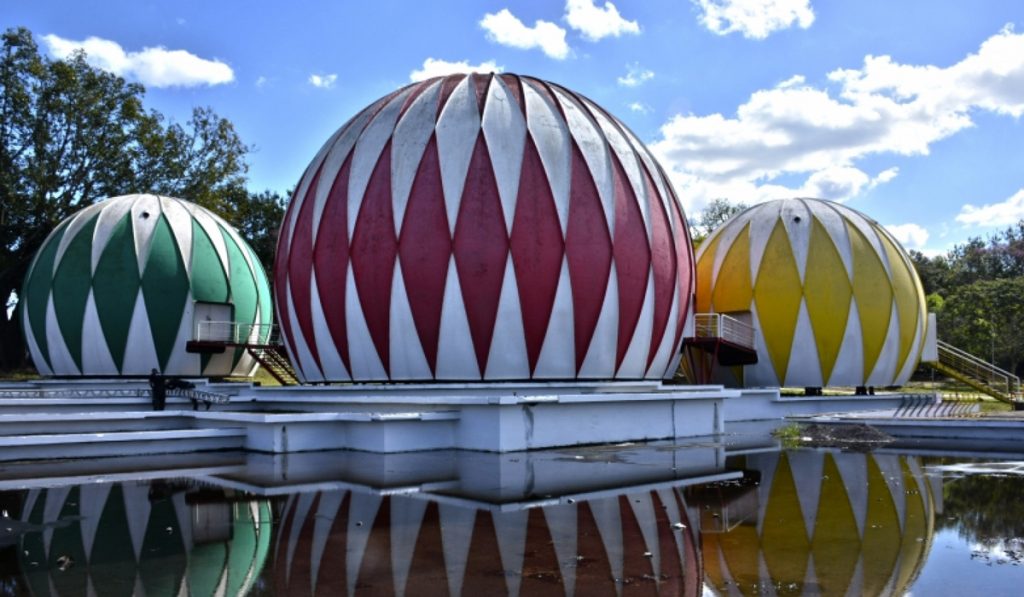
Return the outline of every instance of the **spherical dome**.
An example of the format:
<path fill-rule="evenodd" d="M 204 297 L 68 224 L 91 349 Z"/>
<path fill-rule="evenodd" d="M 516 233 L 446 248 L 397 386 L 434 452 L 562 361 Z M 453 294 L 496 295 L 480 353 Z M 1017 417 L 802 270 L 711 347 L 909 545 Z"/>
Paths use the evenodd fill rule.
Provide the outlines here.
<path fill-rule="evenodd" d="M 27 492 L 19 525 L 27 530 L 20 535 L 17 550 L 21 571 L 32 594 L 59 596 L 144 594 L 151 595 L 245 595 L 254 587 L 264 567 L 271 544 L 272 507 L 268 501 L 187 504 L 183 494 L 156 500 L 149 498 L 150 487 L 133 482 L 116 484 L 92 483 L 72 488 L 34 489 Z"/>
<path fill-rule="evenodd" d="M 697 258 L 697 311 L 727 313 L 749 318 L 754 327 L 759 363 L 744 368 L 742 383 L 747 386 L 821 387 L 826 386 L 887 386 L 904 384 L 918 363 L 925 336 L 927 316 L 923 290 L 912 263 L 900 245 L 881 225 L 860 213 L 833 202 L 811 199 L 790 199 L 759 204 L 733 217 L 702 243 Z"/>
<path fill-rule="evenodd" d="M 454 75 L 409 85 L 375 102 L 342 126 L 319 151 L 296 188 L 282 226 L 275 265 L 275 301 L 284 337 L 297 372 L 306 380 L 486 380 L 659 378 L 674 372 L 692 290 L 692 253 L 685 218 L 665 174 L 642 143 L 624 125 L 588 99 L 555 84 L 515 75 Z"/>
<path fill-rule="evenodd" d="M 701 523 L 705 583 L 720 595 L 735 595 L 737 587 L 787 587 L 786 594 L 850 595 L 904 594 L 909 590 L 927 559 L 933 539 L 937 495 L 941 496 L 941 487 L 933 487 L 917 458 L 892 455 L 804 451 L 743 456 L 742 469 L 759 472 L 760 484 L 732 497 L 723 497 L 722 488 L 716 488 L 710 498 L 712 509 L 703 511 Z"/>
<path fill-rule="evenodd" d="M 677 490 L 667 489 L 643 490 L 591 499 L 550 500 L 547 505 L 533 504 L 528 508 L 475 508 L 469 505 L 397 495 L 385 496 L 356 489 L 318 492 L 308 500 L 292 499 L 285 503 L 275 543 L 274 594 L 357 595 L 403 594 L 448 595 L 609 595 L 639 593 L 692 596 L 700 595 L 703 578 L 697 526 L 691 524 L 688 509 Z"/>
<path fill-rule="evenodd" d="M 198 376 L 251 375 L 255 362 L 240 349 L 210 356 L 186 353 L 185 346 L 202 320 L 231 321 L 241 324 L 270 324 L 272 315 L 268 280 L 256 256 L 230 225 L 204 208 L 182 200 L 151 195 L 129 195 L 98 202 L 65 219 L 44 241 L 27 273 L 21 295 L 21 320 L 33 361 L 41 374 L 63 376 L 117 376 L 148 375 L 153 368 L 166 375 Z"/>

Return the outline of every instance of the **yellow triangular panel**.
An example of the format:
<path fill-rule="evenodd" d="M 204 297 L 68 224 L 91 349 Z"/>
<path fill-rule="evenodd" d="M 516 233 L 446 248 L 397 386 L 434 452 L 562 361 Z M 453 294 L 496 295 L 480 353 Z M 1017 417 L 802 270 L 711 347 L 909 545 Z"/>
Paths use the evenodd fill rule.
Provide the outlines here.
<path fill-rule="evenodd" d="M 750 524 L 742 524 L 726 533 L 717 535 L 717 539 L 721 548 L 726 563 L 726 567 L 737 587 L 747 588 L 759 585 L 761 580 L 758 562 L 759 551 L 756 527 Z M 706 570 L 712 581 L 716 581 L 712 571 L 707 566 L 709 552 L 705 551 L 704 560 Z M 720 571 L 722 581 L 718 586 L 725 587 L 723 571 Z"/>
<path fill-rule="evenodd" d="M 714 312 L 725 313 L 739 311 L 749 311 L 752 300 L 752 290 L 750 276 L 750 255 L 749 222 L 735 238 L 728 249 L 717 277 L 712 297 L 713 307 Z"/>
<path fill-rule="evenodd" d="M 896 591 L 902 593 L 908 589 L 924 559 L 929 545 L 932 531 L 932 512 L 928 492 L 922 493 L 919 486 L 912 473 L 905 458 L 900 459 L 906 498 L 905 519 Z"/>
<path fill-rule="evenodd" d="M 899 350 L 896 371 L 899 372 L 908 357 L 912 347 L 918 322 L 918 317 L 922 315 L 919 306 L 918 287 L 914 279 L 914 275 L 909 266 L 904 260 L 901 252 L 886 235 L 879 235 L 886 250 L 891 266 L 899 324 Z"/>
<path fill-rule="evenodd" d="M 716 234 L 706 240 L 707 246 L 700 251 L 696 267 L 696 312 L 701 313 L 711 312 L 711 298 L 714 285 L 713 272 L 715 258 L 721 234 Z"/>
<path fill-rule="evenodd" d="M 847 222 L 848 234 L 851 242 L 854 274 L 853 281 L 853 294 L 856 300 L 859 316 L 863 341 L 864 368 L 863 373 L 865 384 L 873 369 L 884 346 L 891 316 L 893 295 L 891 283 L 879 256 L 868 241 L 855 226 Z"/>
<path fill-rule="evenodd" d="M 794 480 L 787 457 L 784 452 L 780 457 L 774 474 L 762 525 L 761 539 L 762 553 L 774 585 L 781 586 L 797 585 L 792 594 L 801 594 L 806 572 L 810 548 Z"/>
<path fill-rule="evenodd" d="M 840 473 L 832 455 L 826 453 L 822 473 L 823 477 L 812 543 L 812 547 L 819 594 L 844 596 L 849 589 L 861 550 L 861 545 L 856 520 Z"/>
<path fill-rule="evenodd" d="M 723 555 L 719 539 L 726 535 L 722 533 L 703 532 L 701 536 L 701 549 L 703 557 L 705 580 L 710 586 L 723 590 L 727 587 L 726 582 L 728 578 L 726 571 L 721 568 L 720 559 Z"/>
<path fill-rule="evenodd" d="M 790 242 L 781 219 L 776 224 L 770 236 L 764 252 L 753 291 L 754 298 L 757 306 L 759 321 L 770 358 L 780 384 L 784 385 L 802 294 L 801 282 Z"/>
<path fill-rule="evenodd" d="M 897 511 L 887 484 L 879 467 L 872 456 L 867 456 L 868 478 L 868 500 L 862 552 L 863 562 L 864 594 L 873 595 L 880 595 L 894 573 L 901 546 L 901 533 Z"/>
<path fill-rule="evenodd" d="M 803 292 L 815 338 L 823 382 L 827 384 L 832 372 L 842 343 L 850 309 L 852 290 L 847 272 L 833 240 L 817 218 L 812 217 L 807 266 Z"/>

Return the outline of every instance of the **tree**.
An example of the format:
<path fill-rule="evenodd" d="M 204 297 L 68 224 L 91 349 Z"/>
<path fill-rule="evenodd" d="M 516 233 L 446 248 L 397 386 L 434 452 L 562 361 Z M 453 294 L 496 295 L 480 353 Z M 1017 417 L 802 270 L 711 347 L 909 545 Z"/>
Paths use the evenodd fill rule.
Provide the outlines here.
<path fill-rule="evenodd" d="M 944 299 L 941 310 L 937 314 L 939 334 L 942 339 L 970 353 L 986 359 L 994 358 L 995 365 L 1016 373 L 1024 372 L 1024 336 L 1018 331 L 1024 328 L 1024 301 L 1019 297 L 1024 296 L 1024 276 L 992 280 L 982 280 L 953 289 Z"/>
<path fill-rule="evenodd" d="M 694 244 L 698 245 L 716 229 L 727 221 L 733 216 L 745 210 L 748 206 L 743 203 L 732 204 L 726 199 L 719 198 L 713 200 L 704 207 L 691 231 Z"/>
<path fill-rule="evenodd" d="M 225 216 L 228 221 L 251 233 L 269 234 L 275 228 L 268 223 L 280 206 L 273 194 L 251 195 L 245 190 L 248 148 L 239 138 L 231 123 L 208 109 L 196 108 L 186 124 L 166 123 L 163 115 L 143 108 L 144 87 L 88 65 L 82 52 L 63 62 L 42 57 L 28 29 L 21 28 L 4 31 L 0 53 L 0 239 L 0 294 L 8 304 L 19 288 L 30 261 L 47 234 L 64 218 L 100 199 L 123 194 L 148 192 L 186 198 Z M 5 316 L 0 317 L 0 370 L 23 363 L 24 349 L 16 319 Z M 269 241 L 246 235 L 258 245 Z"/>

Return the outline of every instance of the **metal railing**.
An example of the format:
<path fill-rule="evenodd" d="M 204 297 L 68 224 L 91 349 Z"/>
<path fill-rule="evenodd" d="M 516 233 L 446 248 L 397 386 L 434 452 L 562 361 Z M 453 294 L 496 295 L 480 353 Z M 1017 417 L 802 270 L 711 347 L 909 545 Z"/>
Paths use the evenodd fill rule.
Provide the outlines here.
<path fill-rule="evenodd" d="M 254 344 L 261 345 L 270 344 L 277 341 L 278 333 L 277 326 L 273 324 L 259 324 L 241 323 L 229 321 L 200 321 L 196 327 L 194 340 L 202 342 L 222 342 L 234 344 Z"/>
<path fill-rule="evenodd" d="M 726 314 L 716 313 L 696 313 L 695 318 L 695 336 L 699 338 L 718 338 L 748 348 L 754 348 L 754 327 Z"/>
<path fill-rule="evenodd" d="M 1019 397 L 1021 392 L 1021 381 L 1019 377 L 984 360 L 942 341 L 937 341 L 938 349 L 939 363 L 963 375 L 983 384 L 1008 397 Z"/>

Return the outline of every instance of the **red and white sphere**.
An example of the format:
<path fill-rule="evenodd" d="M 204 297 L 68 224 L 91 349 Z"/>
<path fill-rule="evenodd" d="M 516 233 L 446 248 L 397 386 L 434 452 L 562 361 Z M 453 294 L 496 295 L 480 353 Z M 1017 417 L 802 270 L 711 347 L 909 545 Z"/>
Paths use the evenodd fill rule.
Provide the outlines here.
<path fill-rule="evenodd" d="M 412 84 L 376 101 L 340 128 L 326 143 L 308 167 L 292 197 L 282 225 L 275 264 L 275 300 L 283 335 L 297 373 L 306 381 L 659 379 L 676 371 L 683 328 L 691 312 L 693 257 L 686 219 L 667 177 L 646 147 L 622 123 L 587 98 L 554 84 L 528 77 L 493 75 L 452 75 Z"/>

